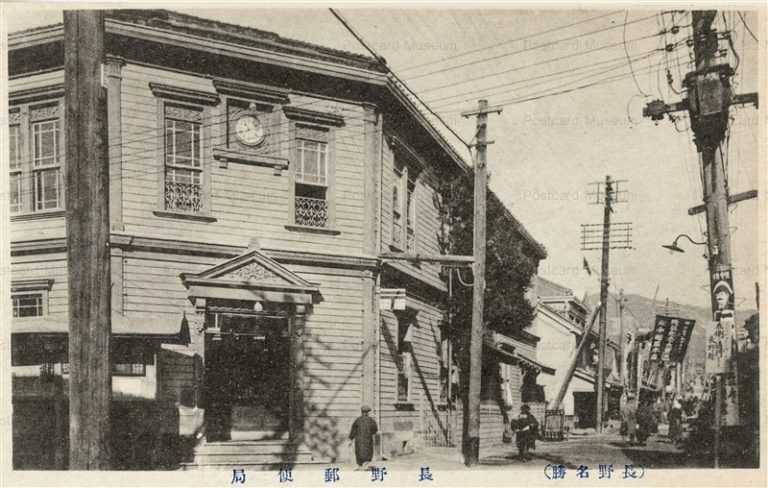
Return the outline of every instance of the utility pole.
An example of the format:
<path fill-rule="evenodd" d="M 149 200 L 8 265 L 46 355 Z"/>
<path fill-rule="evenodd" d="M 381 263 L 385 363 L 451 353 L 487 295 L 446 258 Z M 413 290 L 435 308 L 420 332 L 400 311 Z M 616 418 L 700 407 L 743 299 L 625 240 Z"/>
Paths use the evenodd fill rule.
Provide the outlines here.
<path fill-rule="evenodd" d="M 613 185 L 610 176 L 606 176 L 605 185 L 604 213 L 601 274 L 600 303 L 606 304 L 608 297 L 609 275 L 610 225 L 610 219 L 612 211 Z M 598 370 L 596 387 L 597 391 L 596 427 L 597 433 L 602 433 L 603 425 L 605 370 L 606 339 L 607 329 L 607 312 L 608 306 L 603 306 L 600 311 L 599 328 Z"/>
<path fill-rule="evenodd" d="M 601 280 L 600 303 L 607 304 L 608 298 L 609 276 L 609 257 L 611 249 L 632 249 L 631 223 L 625 222 L 611 223 L 611 215 L 614 210 L 613 205 L 617 203 L 625 203 L 618 197 L 627 190 L 619 190 L 619 184 L 627 180 L 615 180 L 607 175 L 604 182 L 595 182 L 597 188 L 594 194 L 596 204 L 604 204 L 604 219 L 602 224 L 582 224 L 582 250 L 601 250 L 602 255 L 601 266 Z M 607 338 L 607 305 L 600 309 L 599 328 L 598 363 L 595 386 L 596 398 L 596 431 L 602 434 L 603 426 L 603 416 L 605 408 L 605 373 Z"/>
<path fill-rule="evenodd" d="M 483 320 L 485 281 L 487 165 L 487 145 L 492 144 L 487 138 L 487 119 L 489 113 L 501 113 L 501 107 L 489 107 L 487 100 L 479 100 L 477 110 L 462 112 L 463 117 L 477 116 L 476 156 L 474 167 L 474 227 L 473 254 L 474 258 L 473 271 L 473 305 L 470 344 L 470 360 L 468 402 L 468 420 L 465 424 L 467 429 L 463 436 L 465 463 L 468 467 L 479 463 L 480 428 L 480 409 L 482 354 L 484 326 Z"/>
<path fill-rule="evenodd" d="M 110 425 L 111 381 L 110 343 L 111 333 L 110 312 L 109 183 L 107 128 L 106 91 L 101 82 L 104 53 L 104 12 L 97 10 L 73 10 L 64 12 L 64 44 L 66 123 L 66 204 L 69 311 L 69 360 L 70 370 L 69 391 L 70 443 L 69 466 L 70 470 L 104 470 L 110 468 Z"/>
<path fill-rule="evenodd" d="M 735 73 L 728 63 L 716 64 L 718 49 L 718 32 L 711 26 L 717 14 L 716 10 L 692 11 L 693 45 L 696 69 L 686 75 L 684 82 L 687 89 L 687 96 L 683 101 L 669 105 L 660 100 L 651 101 L 643 111 L 643 115 L 657 121 L 675 111 L 688 110 L 703 173 L 703 196 L 704 204 L 690 209 L 688 213 L 692 216 L 705 210 L 707 223 L 707 240 L 713 317 L 717 327 L 722 327 L 724 317 L 733 320 L 734 297 L 731 273 L 731 252 L 728 205 L 739 201 L 757 197 L 757 190 L 729 196 L 721 146 L 728 128 L 730 105 L 751 103 L 758 105 L 757 93 L 739 95 L 732 92 L 729 78 Z M 721 427 L 723 388 L 722 371 L 717 371 L 712 375 L 715 396 L 714 447 L 714 466 L 719 468 L 720 433 Z M 715 298 L 715 285 L 726 281 L 730 287 L 730 297 L 726 310 L 730 315 L 723 314 Z"/>
<path fill-rule="evenodd" d="M 626 392 L 625 369 L 625 342 L 626 344 L 625 335 L 625 329 L 623 319 L 623 313 L 625 301 L 623 289 L 621 287 L 617 303 L 618 307 L 617 309 L 620 333 L 619 338 L 620 336 L 619 353 L 621 359 L 619 363 L 619 375 L 621 383 L 624 388 L 623 397 Z"/>

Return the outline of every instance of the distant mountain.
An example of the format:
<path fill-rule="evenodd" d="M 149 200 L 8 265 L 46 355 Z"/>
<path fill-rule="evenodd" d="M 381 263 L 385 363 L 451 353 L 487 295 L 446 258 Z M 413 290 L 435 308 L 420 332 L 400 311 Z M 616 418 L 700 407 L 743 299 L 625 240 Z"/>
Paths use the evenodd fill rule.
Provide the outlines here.
<path fill-rule="evenodd" d="M 689 346 L 686 359 L 692 364 L 703 365 L 705 358 L 705 347 L 707 326 L 712 320 L 711 308 L 689 305 L 669 301 L 669 315 L 695 320 L 696 322 Z M 654 324 L 655 314 L 665 314 L 665 301 L 659 300 L 654 304 L 652 299 L 639 295 L 629 294 L 624 296 L 626 300 L 623 319 L 625 331 L 635 331 L 639 328 L 651 330 Z M 617 301 L 611 294 L 608 305 L 608 336 L 613 339 L 618 339 L 620 332 Z M 752 315 L 758 311 L 754 309 L 736 310 L 736 324 L 742 324 Z M 599 301 L 599 295 L 589 295 L 587 299 L 587 304 L 590 309 Z"/>

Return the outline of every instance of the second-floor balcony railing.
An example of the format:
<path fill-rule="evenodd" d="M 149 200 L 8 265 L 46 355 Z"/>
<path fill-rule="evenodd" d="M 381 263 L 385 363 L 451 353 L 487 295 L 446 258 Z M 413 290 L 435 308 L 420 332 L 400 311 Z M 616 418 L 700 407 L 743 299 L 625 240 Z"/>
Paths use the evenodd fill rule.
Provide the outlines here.
<path fill-rule="evenodd" d="M 202 189 L 201 185 L 195 184 L 175 183 L 170 181 L 166 181 L 165 186 L 165 209 L 186 212 L 197 213 L 202 211 L 203 207 Z"/>
<path fill-rule="evenodd" d="M 295 201 L 295 224 L 300 225 L 314 227 L 326 227 L 328 220 L 328 203 L 326 199 L 296 196 Z"/>

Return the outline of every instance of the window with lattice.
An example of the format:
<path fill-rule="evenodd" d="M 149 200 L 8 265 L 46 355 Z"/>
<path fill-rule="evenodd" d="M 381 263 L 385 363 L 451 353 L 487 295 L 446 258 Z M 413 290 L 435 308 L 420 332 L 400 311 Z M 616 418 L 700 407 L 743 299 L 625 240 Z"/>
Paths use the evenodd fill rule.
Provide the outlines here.
<path fill-rule="evenodd" d="M 204 211 L 203 179 L 202 109 L 166 104 L 164 112 L 165 177 L 164 198 L 165 210 L 198 213 Z"/>
<path fill-rule="evenodd" d="M 297 125 L 297 137 L 295 141 L 296 148 L 294 210 L 294 221 L 296 225 L 319 228 L 328 227 L 330 218 L 329 200 L 328 139 L 328 131 L 319 128 Z"/>

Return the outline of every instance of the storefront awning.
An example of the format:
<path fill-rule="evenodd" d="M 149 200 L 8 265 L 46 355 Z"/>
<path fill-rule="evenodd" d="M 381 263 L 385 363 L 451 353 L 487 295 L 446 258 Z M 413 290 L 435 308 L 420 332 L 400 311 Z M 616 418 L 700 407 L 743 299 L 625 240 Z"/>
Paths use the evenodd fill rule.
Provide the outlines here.
<path fill-rule="evenodd" d="M 554 375 L 556 370 L 553 368 L 546 366 L 527 356 L 513 347 L 508 345 L 495 343 L 490 337 L 484 337 L 484 346 L 487 347 L 499 356 L 502 361 L 514 364 L 519 364 L 524 367 L 538 372 L 542 372 L 547 374 Z"/>
<path fill-rule="evenodd" d="M 146 314 L 134 315 L 126 315 L 114 314 L 111 319 L 112 333 L 113 337 L 127 337 L 152 339 L 171 344 L 188 344 L 190 336 L 187 318 L 181 314 L 162 314 L 150 315 Z M 13 334 L 68 334 L 68 318 L 64 316 L 51 316 L 42 318 L 13 318 L 11 330 Z"/>

